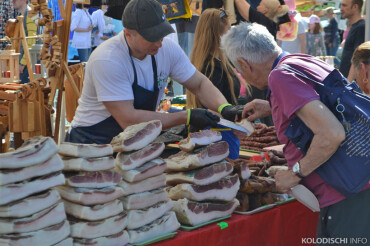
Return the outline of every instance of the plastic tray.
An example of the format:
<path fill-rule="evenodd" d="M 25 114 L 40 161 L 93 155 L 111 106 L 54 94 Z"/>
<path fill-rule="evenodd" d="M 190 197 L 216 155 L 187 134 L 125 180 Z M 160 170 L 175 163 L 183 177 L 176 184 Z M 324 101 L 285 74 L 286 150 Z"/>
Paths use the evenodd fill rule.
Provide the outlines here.
<path fill-rule="evenodd" d="M 230 218 L 232 216 L 230 215 L 222 217 L 212 220 L 212 221 L 205 222 L 196 226 L 192 226 L 182 225 L 180 226 L 180 230 L 187 231 L 195 230 L 196 229 L 213 223 L 216 222 L 226 219 Z"/>
<path fill-rule="evenodd" d="M 170 233 L 160 236 L 154 238 L 143 242 L 141 243 L 135 243 L 131 245 L 135 246 L 143 246 L 151 244 L 168 239 L 173 238 L 177 233 L 178 232 L 173 232 L 171 233 Z"/>
<path fill-rule="evenodd" d="M 238 211 L 234 211 L 234 213 L 244 215 L 250 215 L 261 212 L 267 210 L 268 210 L 276 206 L 278 204 L 268 204 L 270 205 L 265 205 L 255 209 L 251 211 L 243 212 Z"/>
<path fill-rule="evenodd" d="M 288 203 L 289 203 L 296 200 L 294 197 L 292 197 L 288 199 L 287 200 L 275 202 L 276 205 L 282 205 Z"/>

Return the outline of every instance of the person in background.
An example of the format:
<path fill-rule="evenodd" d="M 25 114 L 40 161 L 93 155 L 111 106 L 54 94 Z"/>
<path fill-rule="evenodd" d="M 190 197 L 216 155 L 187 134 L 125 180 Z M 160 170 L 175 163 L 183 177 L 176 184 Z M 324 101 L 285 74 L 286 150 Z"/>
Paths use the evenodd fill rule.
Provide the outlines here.
<path fill-rule="evenodd" d="M 195 67 L 210 79 L 211 82 L 219 89 L 229 103 L 237 106 L 237 98 L 239 97 L 240 89 L 240 82 L 233 67 L 228 60 L 224 53 L 220 48 L 220 39 L 231 27 L 228 17 L 225 11 L 221 9 L 214 9 L 210 8 L 205 10 L 200 17 L 195 31 L 194 44 L 190 60 Z M 239 158 L 239 152 L 240 144 L 238 138 L 235 137 L 232 131 L 228 130 L 225 131 L 221 126 L 218 126 L 223 137 L 223 140 L 229 143 L 230 154 L 228 158 L 235 159 Z M 187 105 L 187 109 L 200 108 L 204 107 L 193 93 L 188 90 L 186 91 Z"/>
<path fill-rule="evenodd" d="M 115 30 L 115 26 L 112 18 L 105 15 L 104 14 L 104 19 L 105 25 L 103 33 L 103 35 L 102 39 L 105 40 L 106 40 L 116 35 L 117 33 L 113 30 Z M 108 9 L 107 0 L 106 0 L 102 2 L 104 3 L 103 4 L 101 8 L 102 9 L 104 13 L 106 13 Z"/>
<path fill-rule="evenodd" d="M 0 3 L 0 39 L 4 38 L 5 36 L 5 26 L 7 22 L 8 19 L 12 19 L 15 17 L 15 13 L 14 9 L 13 0 L 2 0 Z M 4 50 L 9 43 L 10 42 L 1 41 L 0 44 L 0 50 Z"/>
<path fill-rule="evenodd" d="M 104 31 L 104 36 L 107 36 L 105 37 L 110 38 L 116 35 L 117 33 L 114 31 L 115 27 L 113 22 L 113 18 L 108 16 L 104 15 L 104 20 L 105 24 Z M 105 13 L 106 13 L 108 9 L 108 5 L 107 4 L 103 4 L 102 7 L 101 7 L 104 12 Z"/>
<path fill-rule="evenodd" d="M 203 0 L 202 3 L 202 14 L 206 9 L 211 8 L 220 8 L 222 7 L 224 3 L 223 4 L 223 0 Z"/>
<path fill-rule="evenodd" d="M 222 37 L 221 42 L 226 54 L 230 60 L 241 73 L 244 78 L 248 78 L 248 82 L 262 89 L 269 87 L 270 92 L 267 100 L 255 100 L 244 107 L 243 116 L 252 121 L 258 118 L 272 113 L 279 141 L 284 145 L 284 155 L 288 162 L 289 170 L 276 172 L 275 178 L 277 190 L 284 193 L 290 192 L 290 189 L 300 183 L 312 191 L 319 201 L 320 207 L 319 223 L 317 233 L 317 238 L 329 238 L 345 237 L 349 238 L 364 237 L 369 243 L 370 235 L 368 226 L 370 215 L 370 211 L 368 207 L 370 202 L 370 183 L 365 184 L 362 191 L 349 198 L 347 198 L 324 181 L 319 175 L 316 170 L 333 155 L 346 137 L 343 125 L 321 100 L 315 89 L 315 84 L 307 79 L 303 79 L 294 73 L 286 70 L 279 66 L 284 65 L 293 66 L 307 74 L 315 80 L 321 82 L 331 73 L 336 71 L 333 67 L 317 58 L 304 54 L 285 54 L 276 43 L 272 35 L 263 26 L 256 24 L 243 23 L 232 29 Z M 291 125 L 291 120 L 299 118 L 314 134 L 306 153 L 302 152 L 293 142 L 286 132 Z M 304 132 L 296 133 L 296 137 L 305 136 Z"/>
<path fill-rule="evenodd" d="M 249 3 L 245 0 L 235 0 L 236 9 L 244 20 L 248 22 L 254 23 L 258 23 L 266 27 L 269 31 L 275 38 L 278 30 L 278 21 L 279 17 L 286 15 L 289 9 L 288 5 L 283 5 L 277 0 L 262 0 L 258 6 L 256 10 L 251 7 Z"/>
<path fill-rule="evenodd" d="M 351 24 L 347 18 L 346 23 L 346 30 L 344 30 L 343 35 L 343 39 L 340 46 L 341 46 L 342 50 L 344 47 L 345 41 L 348 35 L 348 33 L 351 27 Z"/>
<path fill-rule="evenodd" d="M 326 52 L 325 53 L 325 48 L 324 41 L 322 33 L 322 28 L 320 23 L 320 19 L 317 15 L 312 15 L 309 20 L 308 26 L 309 28 L 307 33 L 306 34 L 306 50 L 307 54 L 314 56 L 325 56 Z"/>
<path fill-rule="evenodd" d="M 94 27 L 92 18 L 91 17 L 87 10 L 89 6 L 82 4 L 76 4 L 76 9 L 72 16 L 71 31 L 74 31 L 71 47 L 76 48 L 81 62 L 87 62 L 89 58 L 91 51 L 91 31 Z"/>
<path fill-rule="evenodd" d="M 298 24 L 297 36 L 294 40 L 288 41 L 286 41 L 278 40 L 278 44 L 283 50 L 288 52 L 292 54 L 296 53 L 300 53 L 305 54 L 306 52 L 306 38 L 305 23 L 304 21 L 298 13 L 295 17 L 295 18 Z"/>
<path fill-rule="evenodd" d="M 335 18 L 334 12 L 334 8 L 330 7 L 326 9 L 326 15 L 329 20 L 329 25 L 324 28 L 325 34 L 325 42 L 326 52 L 327 56 L 333 56 L 337 59 L 335 59 L 335 65 L 339 65 L 340 61 L 339 60 L 336 56 L 339 45 L 340 39 L 339 41 L 338 24 Z"/>
<path fill-rule="evenodd" d="M 104 30 L 105 26 L 104 13 L 105 13 L 102 9 L 102 4 L 101 6 L 97 6 L 97 10 L 93 12 L 93 13 L 91 16 L 93 23 L 94 27 L 91 32 L 92 32 L 93 43 L 92 44 L 92 51 L 105 40 L 109 39 L 106 37 L 104 37 Z"/>
<path fill-rule="evenodd" d="M 341 3 L 341 7 L 340 9 L 342 13 L 343 18 L 346 18 L 351 23 L 351 27 L 349 32 L 343 49 L 342 58 L 339 70 L 349 81 L 353 81 L 354 77 L 353 72 L 350 72 L 351 64 L 351 60 L 354 51 L 358 46 L 364 42 L 365 34 L 365 20 L 361 16 L 361 11 L 363 4 L 363 0 L 343 0 Z"/>
<path fill-rule="evenodd" d="M 353 54 L 352 60 L 351 60 L 354 73 L 354 78 L 355 76 L 356 81 L 362 90 L 366 95 L 370 96 L 370 41 L 368 41 L 358 46 Z"/>
<path fill-rule="evenodd" d="M 24 16 L 24 20 L 23 23 L 25 31 L 25 35 L 28 37 L 29 36 L 36 36 L 37 34 L 37 26 L 35 22 L 28 16 L 28 11 L 32 10 L 31 9 L 29 5 L 28 7 L 28 0 L 13 0 L 14 8 L 15 9 L 19 12 L 19 14 Z M 24 53 L 24 48 L 21 42 L 20 51 L 20 65 L 19 67 L 21 84 L 23 84 L 29 82 L 29 73 L 27 67 L 26 57 Z M 25 40 L 27 41 L 28 48 L 32 48 L 32 45 L 36 44 L 37 39 L 31 38 L 33 39 L 29 39 Z"/>

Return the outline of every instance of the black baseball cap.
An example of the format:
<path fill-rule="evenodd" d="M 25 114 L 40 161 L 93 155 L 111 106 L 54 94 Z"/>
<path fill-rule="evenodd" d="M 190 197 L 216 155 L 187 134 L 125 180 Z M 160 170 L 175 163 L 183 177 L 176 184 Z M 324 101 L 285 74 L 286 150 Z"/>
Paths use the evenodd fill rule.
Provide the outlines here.
<path fill-rule="evenodd" d="M 127 5 L 123 13 L 122 18 L 122 23 L 125 28 L 134 30 L 138 32 L 143 38 L 150 42 L 156 42 L 160 40 L 164 37 L 171 33 L 175 32 L 170 23 L 167 21 L 161 5 L 155 0 L 131 0 Z"/>

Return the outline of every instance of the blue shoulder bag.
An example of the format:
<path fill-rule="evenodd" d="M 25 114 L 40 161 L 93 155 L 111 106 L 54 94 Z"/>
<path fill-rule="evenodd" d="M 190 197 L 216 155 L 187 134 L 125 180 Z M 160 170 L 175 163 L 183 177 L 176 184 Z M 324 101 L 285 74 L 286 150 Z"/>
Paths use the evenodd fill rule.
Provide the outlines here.
<path fill-rule="evenodd" d="M 349 84 L 346 78 L 341 75 L 339 71 L 335 69 L 324 79 L 322 83 L 318 82 L 302 71 L 291 65 L 284 64 L 279 67 L 311 81 L 315 84 L 315 90 L 319 94 L 321 102 L 325 104 L 343 125 L 346 133 L 346 138 L 341 144 L 331 158 L 315 170 L 323 180 L 345 196 L 350 197 L 360 192 L 363 187 L 370 181 L 370 97 L 357 92 L 359 88 L 356 82 Z M 296 116 L 291 122 L 284 134 L 290 139 L 303 154 L 306 154 L 313 137 L 312 131 Z"/>

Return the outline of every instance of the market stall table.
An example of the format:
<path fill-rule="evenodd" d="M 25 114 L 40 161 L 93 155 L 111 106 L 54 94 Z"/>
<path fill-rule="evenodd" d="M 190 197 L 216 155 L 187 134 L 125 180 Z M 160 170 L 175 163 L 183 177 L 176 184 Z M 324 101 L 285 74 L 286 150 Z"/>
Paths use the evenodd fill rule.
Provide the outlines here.
<path fill-rule="evenodd" d="M 152 245 L 161 246 L 214 246 L 218 245 L 223 246 L 233 245 L 248 246 L 293 246 L 302 245 L 302 238 L 315 238 L 318 219 L 318 213 L 313 212 L 297 201 L 277 206 L 269 210 L 251 215 L 245 215 L 233 214 L 231 218 L 224 220 L 228 225 L 226 228 L 221 229 L 221 226 L 216 223 L 191 231 L 179 231 L 175 238 L 166 240 Z"/>

